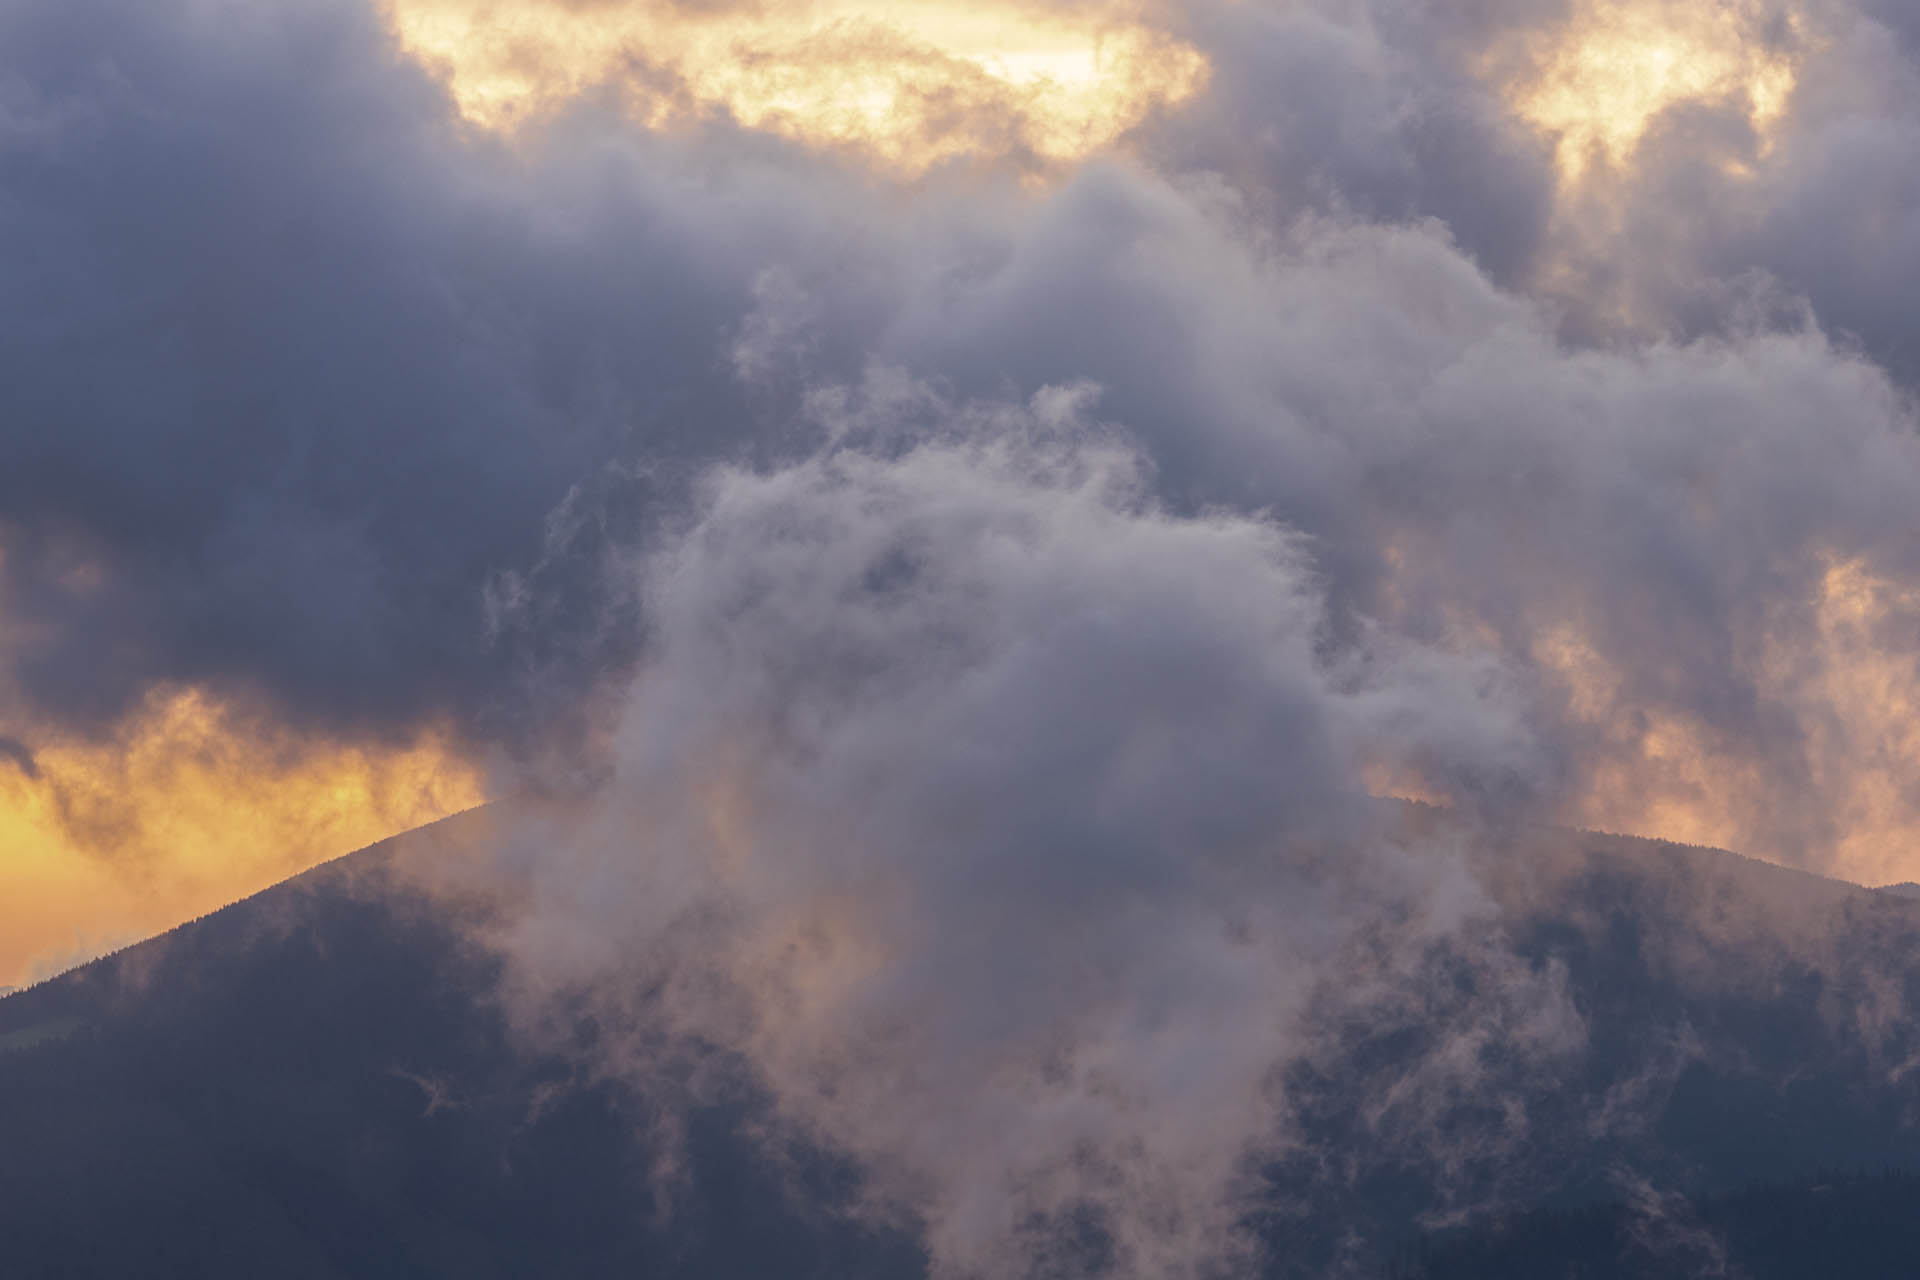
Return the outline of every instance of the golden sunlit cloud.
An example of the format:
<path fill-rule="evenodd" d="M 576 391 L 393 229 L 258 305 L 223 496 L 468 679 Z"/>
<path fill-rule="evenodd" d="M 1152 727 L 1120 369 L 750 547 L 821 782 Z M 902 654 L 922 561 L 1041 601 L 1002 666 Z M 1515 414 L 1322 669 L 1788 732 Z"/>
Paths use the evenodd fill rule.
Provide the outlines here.
<path fill-rule="evenodd" d="M 1890 632 L 1910 641 L 1920 617 L 1920 591 L 1875 576 L 1854 561 L 1830 564 L 1822 586 L 1818 622 L 1823 660 L 1814 678 L 1815 690 L 1829 711 L 1810 723 L 1808 749 L 1818 790 L 1840 797 L 1842 833 L 1833 858 L 1848 876 L 1871 884 L 1920 879 L 1920 686 L 1913 652 L 1884 644 Z M 1775 663 L 1783 676 L 1788 669 L 1781 654 Z"/>
<path fill-rule="evenodd" d="M 1809 626 L 1784 627 L 1763 641 L 1758 662 L 1761 699 L 1792 719 L 1807 776 L 1787 792 L 1755 744 L 1721 740 L 1681 714 L 1633 709 L 1604 659 L 1571 628 L 1555 629 L 1536 646 L 1535 658 L 1564 681 L 1570 714 L 1603 744 L 1569 818 L 1580 826 L 1738 850 L 1795 862 L 1869 885 L 1920 879 L 1920 664 L 1910 647 L 1888 643 L 1889 636 L 1911 637 L 1920 618 L 1920 591 L 1873 576 L 1857 562 L 1835 560 L 1826 567 Z M 1812 842 L 1805 850 L 1790 847 L 1795 839 Z"/>
<path fill-rule="evenodd" d="M 112 742 L 36 742 L 32 772 L 0 759 L 0 986 L 18 985 L 207 912 L 332 857 L 481 802 L 479 772 L 459 759 L 443 735 L 426 734 L 405 745 L 354 745 L 313 741 L 244 720 L 203 693 L 188 690 L 154 697 Z"/>
<path fill-rule="evenodd" d="M 1071 160 L 1107 145 L 1160 104 L 1182 100 L 1199 88 L 1207 67 L 1201 55 L 1112 7 L 1065 14 L 1033 4 L 952 0 L 817 0 L 775 5 L 674 3 L 670 0 L 387 0 L 391 20 L 404 49 L 444 73 L 462 113 L 485 128 L 505 129 L 598 84 L 619 83 L 640 122 L 657 128 L 719 107 L 743 124 L 816 146 L 853 149 L 909 173 L 955 157 L 1027 157 L 1043 163 Z"/>
<path fill-rule="evenodd" d="M 1542 50 L 1529 54 L 1512 93 L 1519 116 L 1557 140 L 1557 160 L 1565 178 L 1576 181 L 1595 164 L 1616 165 L 1627 158 L 1662 111 L 1689 102 L 1741 104 L 1761 139 L 1786 110 L 1799 70 L 1793 45 L 1798 26 L 1791 14 L 1772 12 L 1749 0 L 1579 0 L 1572 19 Z"/>
<path fill-rule="evenodd" d="M 1592 736 L 1592 752 L 1567 819 L 1574 825 L 1602 831 L 1732 849 L 1762 855 L 1774 851 L 1754 846 L 1766 833 L 1753 821 L 1761 815 L 1748 805 L 1768 787 L 1763 769 L 1737 751 L 1711 748 L 1707 732 L 1681 715 L 1635 708 L 1618 673 L 1575 627 L 1561 625 L 1545 633 L 1534 646 L 1534 659 L 1563 684 L 1568 717 Z"/>

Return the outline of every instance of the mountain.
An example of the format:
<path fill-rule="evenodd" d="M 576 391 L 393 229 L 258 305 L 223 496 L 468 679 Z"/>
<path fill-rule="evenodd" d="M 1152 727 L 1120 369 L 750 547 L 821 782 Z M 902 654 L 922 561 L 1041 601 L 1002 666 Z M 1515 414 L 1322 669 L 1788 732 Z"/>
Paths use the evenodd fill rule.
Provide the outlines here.
<path fill-rule="evenodd" d="M 786 1146 L 771 1159 L 762 1140 L 767 1101 L 743 1084 L 692 1113 L 676 1176 L 662 1173 L 661 1108 L 629 1086 L 583 1070 L 580 1057 L 517 1040 L 496 995 L 499 966 L 471 928 L 493 908 L 483 896 L 425 892 L 421 868 L 456 857 L 488 819 L 472 813 L 338 860 L 172 932 L 0 1000 L 0 1273 L 9 1276 L 485 1276 L 920 1277 L 927 1267 L 915 1238 L 843 1212 L 860 1191 L 860 1171 L 829 1153 Z M 1718 852 L 1587 833 L 1528 828 L 1477 852 L 1492 907 L 1480 924 L 1521 967 L 1559 974 L 1586 1030 L 1583 1048 L 1548 1068 L 1484 1045 L 1474 1088 L 1439 1102 L 1435 1131 L 1460 1139 L 1446 1159 L 1394 1143 L 1379 1106 L 1443 1031 L 1447 1015 L 1357 1022 L 1329 1038 L 1326 1052 L 1283 1068 L 1299 1139 L 1261 1170 L 1269 1192 L 1251 1217 L 1269 1247 L 1269 1275 L 1472 1274 L 1667 1275 L 1619 1245 L 1645 1235 L 1649 1203 L 1667 1206 L 1731 1249 L 1796 1196 L 1849 1224 L 1915 1192 L 1920 1180 L 1836 1181 L 1832 1169 L 1920 1172 L 1920 903 Z M 1500 1270 L 1503 1247 L 1531 1267 L 1545 1240 L 1565 1243 L 1574 1271 Z"/>
<path fill-rule="evenodd" d="M 826 1160 L 772 1171 L 735 1134 L 756 1107 L 751 1097 L 696 1115 L 689 1138 L 689 1178 L 674 1187 L 670 1215 L 654 1188 L 643 1101 L 515 1047 L 491 997 L 494 963 L 468 943 L 441 899 L 428 900 L 400 870 L 404 860 L 452 853 L 481 818 L 451 819 L 321 867 L 238 904 L 0 1002 L 0 1276 L 501 1277 L 913 1275 L 921 1268 L 913 1242 L 863 1231 L 827 1210 L 848 1192 L 849 1175 Z"/>
<path fill-rule="evenodd" d="M 1818 1173 L 1791 1184 L 1763 1184 L 1720 1196 L 1661 1195 L 1644 1188 L 1625 1198 L 1562 1211 L 1536 1210 L 1432 1242 L 1397 1272 L 1407 1280 L 1695 1280 L 1704 1276 L 1741 1277 L 1745 1280 L 1804 1280 L 1809 1277 L 1894 1277 L 1912 1274 L 1920 1249 L 1920 1175 L 1892 1170 L 1875 1173 Z"/>

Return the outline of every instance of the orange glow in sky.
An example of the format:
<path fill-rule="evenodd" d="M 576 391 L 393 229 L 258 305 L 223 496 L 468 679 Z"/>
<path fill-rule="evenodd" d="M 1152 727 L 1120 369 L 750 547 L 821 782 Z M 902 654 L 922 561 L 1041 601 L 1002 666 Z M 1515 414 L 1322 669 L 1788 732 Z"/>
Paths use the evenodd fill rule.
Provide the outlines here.
<path fill-rule="evenodd" d="M 1920 797 L 1911 784 L 1920 774 L 1920 668 L 1912 651 L 1887 645 L 1889 634 L 1909 635 L 1920 614 L 1920 592 L 1875 577 L 1854 561 L 1830 562 L 1813 603 L 1811 635 L 1794 625 L 1761 640 L 1758 657 L 1762 696 L 1798 726 L 1805 777 L 1786 792 L 1753 743 L 1719 739 L 1680 714 L 1637 710 L 1622 695 L 1617 677 L 1572 628 L 1544 636 L 1534 656 L 1567 685 L 1570 712 L 1604 744 L 1568 819 L 1584 827 L 1727 848 L 1874 885 L 1920 878 Z"/>
<path fill-rule="evenodd" d="M 595 85 L 618 84 L 634 116 L 653 128 L 720 108 L 745 124 L 812 145 L 850 149 L 911 173 L 954 157 L 1023 157 L 1041 164 L 1076 159 L 1111 142 L 1159 104 L 1185 99 L 1202 84 L 1207 65 L 1197 52 L 1147 28 L 1120 3 L 1062 8 L 1043 4 L 954 0 L 803 0 L 775 5 L 724 3 L 693 5 L 652 0 L 585 4 L 556 0 L 387 0 L 402 46 L 445 75 L 462 113 L 485 128 L 506 129 Z"/>
<path fill-rule="evenodd" d="M 1797 82 L 1797 65 L 1792 39 L 1783 40 L 1779 33 L 1798 34 L 1791 14 L 1776 16 L 1747 0 L 1577 0 L 1572 21 L 1520 60 L 1529 69 L 1517 75 L 1512 101 L 1521 117 L 1557 140 L 1557 158 L 1564 177 L 1576 180 L 1596 164 L 1611 166 L 1625 161 L 1660 114 L 1683 103 L 1733 104 L 1743 111 L 1764 142 L 1768 127 L 1783 114 Z"/>
<path fill-rule="evenodd" d="M 480 775 L 453 755 L 444 738 L 428 733 L 407 744 L 355 745 L 311 741 L 243 720 L 199 692 L 183 691 L 156 697 L 112 741 L 35 743 L 35 776 L 0 760 L 0 987 L 24 984 L 224 905 L 330 858 L 482 801 Z"/>

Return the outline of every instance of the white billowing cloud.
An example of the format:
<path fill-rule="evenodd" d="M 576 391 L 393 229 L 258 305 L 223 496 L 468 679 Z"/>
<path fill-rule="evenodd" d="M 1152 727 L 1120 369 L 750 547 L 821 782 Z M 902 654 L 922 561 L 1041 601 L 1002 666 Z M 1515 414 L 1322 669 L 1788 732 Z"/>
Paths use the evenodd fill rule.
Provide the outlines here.
<path fill-rule="evenodd" d="M 1920 484 L 1910 411 L 1889 376 L 1805 322 L 1607 348 L 1569 342 L 1547 306 L 1491 282 L 1440 225 L 1309 215 L 1277 229 L 1224 180 L 1172 180 L 1115 163 L 1040 197 L 986 192 L 892 221 L 872 215 L 830 254 L 773 254 L 727 344 L 734 371 L 781 417 L 766 467 L 716 471 L 684 532 L 657 543 L 640 576 L 648 639 L 637 680 L 622 683 L 611 777 L 593 805 L 531 859 L 534 907 L 508 945 L 525 995 L 614 1012 L 614 1064 L 655 1085 L 697 1042 L 736 1053 L 800 1130 L 859 1157 L 878 1191 L 921 1215 L 946 1274 L 1016 1275 L 1110 1247 L 1135 1275 L 1181 1274 L 1232 1253 L 1259 1156 L 1306 1154 L 1336 1186 L 1398 1161 L 1454 1213 L 1562 1140 L 1528 1113 L 1581 1031 L 1554 974 L 1507 945 L 1462 863 L 1377 829 L 1352 799 L 1370 787 L 1750 848 L 1818 864 L 1845 838 L 1897 842 L 1917 819 L 1898 783 L 1915 755 L 1896 714 L 1915 650 L 1895 627 L 1919 570 L 1907 535 Z M 1686 1055 L 1677 1049 L 1611 1089 L 1579 1133 L 1644 1126 Z M 1295 1132 L 1316 1084 L 1355 1063 L 1349 1151 Z M 1130 439 L 1085 423 L 1095 403 Z"/>
<path fill-rule="evenodd" d="M 1048 391 L 1027 408 L 948 409 L 936 439 L 861 439 L 781 470 L 716 474 L 689 531 L 644 562 L 652 653 L 626 695 L 609 781 L 528 863 L 533 903 L 506 945 L 529 1009 L 570 991 L 632 1031 L 612 1063 L 643 1078 L 691 1040 L 739 1053 L 802 1132 L 862 1158 L 881 1200 L 923 1216 L 938 1274 L 1012 1276 L 1038 1269 L 1082 1221 L 1082 1242 L 1131 1277 L 1195 1275 L 1247 1243 L 1235 1230 L 1254 1155 L 1286 1142 L 1276 1069 L 1304 1050 L 1310 1005 L 1323 1017 L 1330 983 L 1398 1001 L 1418 983 L 1418 956 L 1484 907 L 1463 867 L 1443 849 L 1398 840 L 1360 790 L 1363 761 L 1437 754 L 1497 792 L 1525 785 L 1527 736 L 1486 660 L 1387 642 L 1333 645 L 1304 544 L 1271 521 L 1222 514 L 1179 519 L 1157 506 L 1136 453 L 1080 420 L 1085 391 Z M 1551 1053 L 1578 1037 L 1552 977 L 1506 972 L 1476 1013 L 1508 1043 Z M 1428 1089 L 1473 1066 L 1473 1048 L 1428 1063 Z M 1426 1108 L 1407 1104 L 1396 1123 L 1418 1129 Z"/>
<path fill-rule="evenodd" d="M 740 346 L 749 373 L 817 365 L 858 378 L 819 336 L 852 315 L 867 325 L 857 345 L 970 394 L 1022 393 L 1072 375 L 1103 386 L 1102 411 L 1129 427 L 1156 465 L 1155 488 L 1171 502 L 1269 513 L 1309 537 L 1342 630 L 1355 614 L 1394 634 L 1446 644 L 1470 636 L 1522 686 L 1564 821 L 1727 846 L 1875 881 L 1891 879 L 1920 817 L 1903 780 L 1920 760 L 1904 726 L 1918 651 L 1900 624 L 1920 577 L 1909 529 L 1920 495 L 1920 450 L 1908 401 L 1886 372 L 1806 322 L 1771 328 L 1753 317 L 1727 334 L 1596 349 L 1564 340 L 1552 309 L 1493 284 L 1437 225 L 1379 226 L 1313 216 L 1274 231 L 1230 189 L 1104 167 L 954 247 L 923 227 L 869 243 L 868 272 L 796 270 L 764 294 Z"/>

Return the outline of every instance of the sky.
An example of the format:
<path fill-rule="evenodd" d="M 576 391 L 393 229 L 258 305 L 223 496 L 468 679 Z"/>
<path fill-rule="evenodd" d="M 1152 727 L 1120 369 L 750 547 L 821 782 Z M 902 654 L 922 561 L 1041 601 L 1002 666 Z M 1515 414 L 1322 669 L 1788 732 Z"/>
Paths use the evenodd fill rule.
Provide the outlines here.
<path fill-rule="evenodd" d="M 1125 1275 L 1208 1274 L 1232 1248 L 1245 1159 L 1287 1142 L 1272 1063 L 1310 1060 L 1340 1018 L 1390 1022 L 1443 1008 L 1448 1036 L 1391 1088 L 1395 1141 L 1446 1164 L 1441 1102 L 1487 1084 L 1475 1047 L 1497 1037 L 1515 1064 L 1561 1062 L 1585 1034 L 1556 976 L 1520 966 L 1500 940 L 1476 843 L 1556 824 L 1720 846 L 1870 885 L 1920 878 L 1920 21 L 1905 0 L 924 0 L 876 7 L 850 0 L 18 0 L 0 8 L 0 985 L 27 983 L 437 816 L 506 799 L 484 866 L 516 899 L 496 936 L 528 1035 L 568 991 L 615 1028 L 600 1065 L 664 1087 L 699 1043 L 746 1062 L 792 1126 L 886 1174 L 875 1209 L 922 1223 L 938 1274 L 1021 1274 L 1041 1223 L 1099 1214 Z M 1478 838 L 1400 830 L 1367 795 L 1444 805 Z M 1440 953 L 1485 979 L 1470 992 L 1429 983 Z"/>
<path fill-rule="evenodd" d="M 1141 1274 L 1176 1275 L 1229 1176 L 1216 1138 L 1247 1118 L 1199 1099 L 1251 1090 L 1312 1001 L 1303 981 L 1354 942 L 1331 923 L 1396 912 L 1406 940 L 1448 934 L 1483 892 L 1460 867 L 1369 831 L 1362 796 L 1415 797 L 1491 823 L 1555 823 L 1714 845 L 1869 884 L 1920 878 L 1920 411 L 1920 21 L 1902 0 L 1002 0 L 998 3 L 682 0 L 21 0 L 0 8 L 0 986 L 28 981 L 218 906 L 321 860 L 491 798 L 532 797 L 544 817 L 502 846 L 535 902 L 512 941 L 533 990 L 640 964 L 625 938 L 674 936 L 726 906 L 678 974 L 687 1032 L 747 1048 L 806 1123 L 929 1188 L 940 1257 L 988 1271 L 1010 1240 L 999 1170 L 1048 1199 L 1060 1148 L 1138 1121 L 1145 1179 L 1186 1215 L 1128 1238 Z M 1088 1020 L 1095 1087 L 1050 1106 L 1021 1151 L 980 1140 L 1015 1103 L 981 1086 L 1044 1054 L 1064 1003 Z M 913 1063 L 977 1060 L 961 1080 L 861 1078 L 828 1031 L 893 1026 Z M 1548 1049 L 1570 1035 L 1552 991 L 1512 983 L 1496 1015 Z M 1253 1009 L 1275 1030 L 1196 1072 L 1179 1048 Z M 936 1160 L 912 1115 L 964 1094 Z M 1075 975 L 1003 1005 L 1022 968 Z"/>

